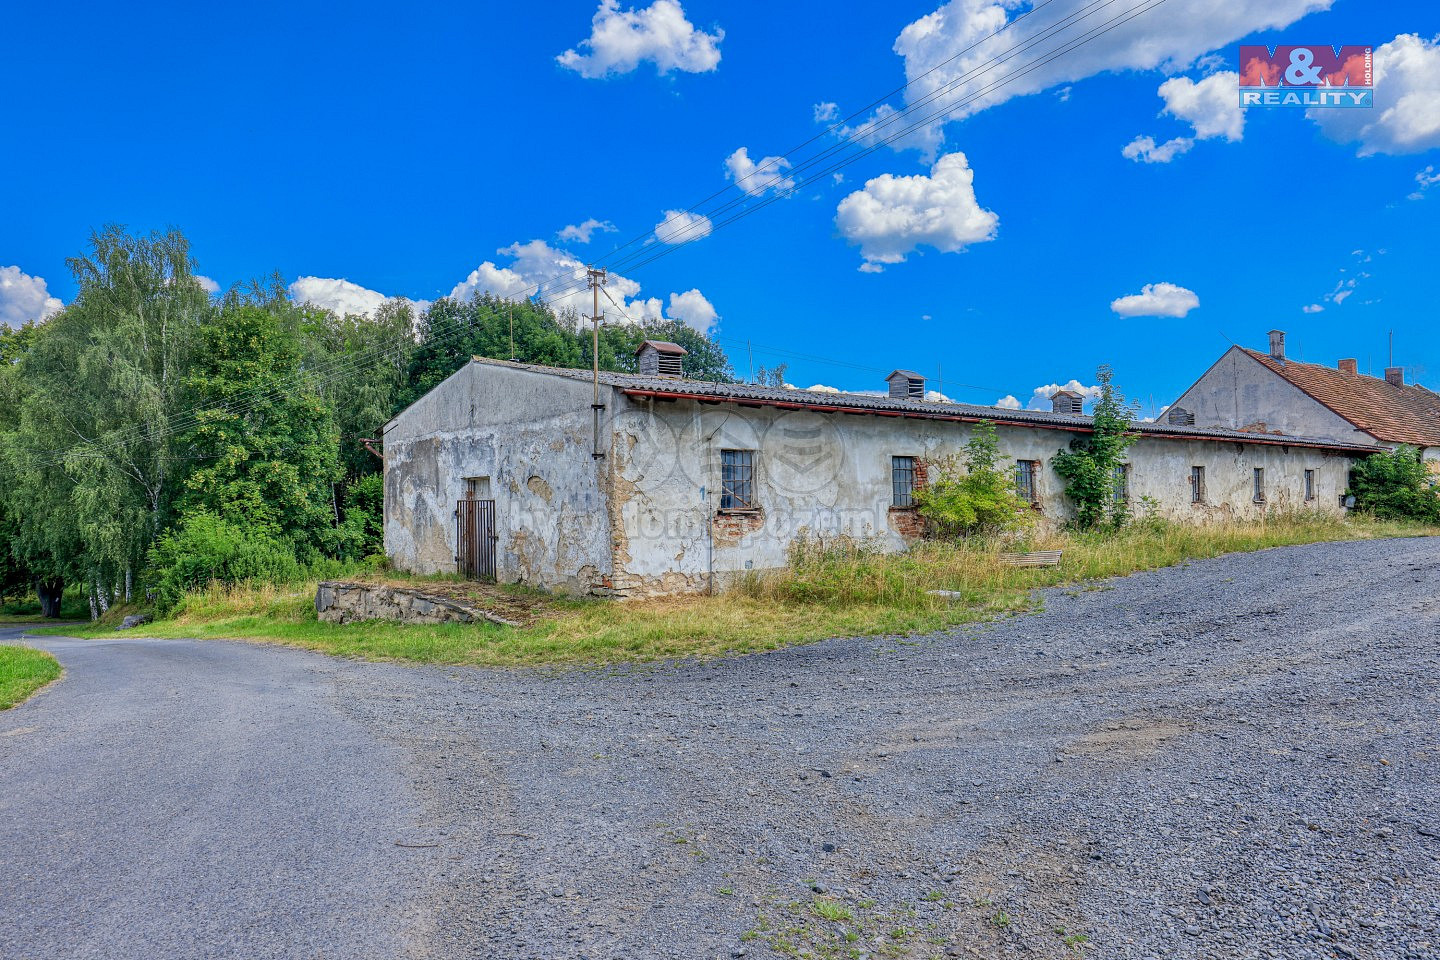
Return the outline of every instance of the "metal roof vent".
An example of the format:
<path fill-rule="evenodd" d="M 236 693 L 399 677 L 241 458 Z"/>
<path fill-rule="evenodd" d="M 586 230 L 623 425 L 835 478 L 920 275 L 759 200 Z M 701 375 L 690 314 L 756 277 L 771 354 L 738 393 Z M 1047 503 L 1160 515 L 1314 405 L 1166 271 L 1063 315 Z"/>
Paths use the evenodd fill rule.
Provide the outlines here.
<path fill-rule="evenodd" d="M 923 400 L 925 396 L 925 378 L 920 374 L 913 371 L 900 369 L 893 372 L 886 378 L 889 386 L 889 396 L 893 399 Z"/>
<path fill-rule="evenodd" d="M 635 352 L 638 359 L 638 370 L 641 375 L 671 378 L 683 378 L 683 358 L 688 352 L 682 347 L 672 342 L 647 340 L 642 342 Z"/>
<path fill-rule="evenodd" d="M 1052 412 L 1063 414 L 1073 414 L 1078 415 L 1083 413 L 1083 395 L 1062 389 L 1051 395 L 1052 407 Z"/>
<path fill-rule="evenodd" d="M 1166 413 L 1167 421 L 1170 425 L 1183 426 L 1195 426 L 1195 417 L 1194 413 L 1182 407 L 1174 406 L 1169 409 Z"/>

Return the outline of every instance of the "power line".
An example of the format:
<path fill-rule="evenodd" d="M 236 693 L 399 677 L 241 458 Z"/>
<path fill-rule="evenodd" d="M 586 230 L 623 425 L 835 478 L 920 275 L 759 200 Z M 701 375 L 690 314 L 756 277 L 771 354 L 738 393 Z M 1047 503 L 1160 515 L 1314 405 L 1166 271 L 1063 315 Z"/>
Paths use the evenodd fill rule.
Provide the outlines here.
<path fill-rule="evenodd" d="M 1144 0 L 1120 15 L 1082 35 L 1080 39 L 1070 42 L 1041 55 L 1045 59 L 1033 61 L 1025 70 L 1017 70 L 963 100 L 948 104 L 943 108 L 885 138 L 877 140 L 865 148 L 824 168 L 787 191 L 786 195 L 866 156 L 902 138 L 920 127 L 957 108 L 972 102 L 979 97 L 1051 62 L 1165 2 L 1165 0 Z M 1108 6 L 1116 0 L 1092 0 L 1086 6 L 1058 21 L 1038 37 L 1012 47 L 1004 57 L 993 57 L 903 109 L 875 124 L 868 124 L 861 128 L 867 138 L 882 126 L 887 126 L 900 118 L 937 99 L 939 91 L 947 90 L 979 73 L 986 72 L 1009 59 L 1011 54 L 1022 52 L 1055 35 L 1090 15 L 1092 8 Z M 585 283 L 585 273 L 577 268 L 538 282 L 527 283 L 511 291 L 499 299 L 512 300 L 518 294 L 524 294 L 528 298 L 541 296 L 547 285 L 565 279 L 568 275 L 569 280 L 548 292 L 553 297 L 572 291 L 566 289 L 568 285 Z M 162 428 L 159 435 L 164 436 L 195 425 L 202 416 L 213 411 L 236 413 L 248 412 L 264 400 L 267 394 L 263 392 L 247 405 L 235 406 L 230 405 L 194 411 L 188 419 L 166 418 L 175 422 L 169 429 Z M 647 251 L 643 250 L 618 258 L 621 265 L 638 268 L 650 264 L 700 237 L 682 239 L 643 259 L 635 259 Z M 355 356 L 338 356 L 329 364 L 331 376 L 312 381 L 312 385 L 322 388 L 336 381 L 347 371 L 341 368 L 357 365 L 367 359 L 367 351 Z M 1054 0 L 1047 0 L 1014 20 L 1008 22 L 998 30 L 897 89 L 903 90 L 945 64 L 953 61 L 975 47 L 998 34 Z M 731 224 L 763 209 L 783 195 L 774 194 L 712 226 L 712 231 Z M 836 146 L 831 147 L 792 170 L 804 169 L 856 143 L 852 136 Z M 711 195 L 716 198 L 733 188 L 740 189 L 742 196 L 719 207 L 716 213 L 731 209 L 749 199 L 750 195 L 737 185 L 749 176 Z M 106 441 L 111 444 L 134 442 L 144 436 L 145 428 L 141 427 L 139 436 L 128 439 Z M 380 351 L 370 350 L 369 359 L 385 358 L 395 351 Z M 820 138 L 822 134 L 804 142 L 802 147 Z M 619 247 L 617 251 L 637 242 L 633 240 Z M 851 119 L 870 108 L 865 108 L 846 119 Z M 449 334 L 458 336 L 461 331 L 457 328 Z M 653 231 L 648 231 L 639 238 L 648 237 Z M 829 128 L 833 131 L 839 127 L 838 123 Z M 535 294 L 526 294 L 533 286 Z M 270 394 L 281 388 L 271 388 Z M 397 349 L 405 349 L 402 344 Z"/>

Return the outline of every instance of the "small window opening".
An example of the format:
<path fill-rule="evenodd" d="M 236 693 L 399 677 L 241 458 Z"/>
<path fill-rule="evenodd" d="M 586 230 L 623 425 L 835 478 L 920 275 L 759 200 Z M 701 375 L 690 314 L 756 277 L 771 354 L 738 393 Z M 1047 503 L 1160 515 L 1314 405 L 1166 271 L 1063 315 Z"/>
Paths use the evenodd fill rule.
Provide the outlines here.
<path fill-rule="evenodd" d="M 892 456 L 892 506 L 909 508 L 914 506 L 915 469 L 915 458 L 910 456 Z"/>
<path fill-rule="evenodd" d="M 1254 503 L 1262 503 L 1266 502 L 1265 489 L 1265 473 L 1264 468 L 1253 468 L 1252 480 L 1253 484 L 1253 489 L 1252 498 Z"/>
<path fill-rule="evenodd" d="M 1191 503 L 1205 503 L 1205 466 L 1196 465 L 1191 468 L 1190 478 L 1191 490 Z"/>
<path fill-rule="evenodd" d="M 1312 501 L 1316 499 L 1315 475 L 1315 470 L 1307 468 L 1304 472 L 1304 499 L 1307 501 Z"/>
<path fill-rule="evenodd" d="M 752 509 L 754 505 L 753 488 L 753 450 L 721 450 L 721 481 L 722 487 L 720 507 L 723 510 L 737 510 Z"/>
<path fill-rule="evenodd" d="M 1036 506 L 1039 502 L 1038 487 L 1039 461 L 1027 460 L 1018 460 L 1016 471 L 1016 491 L 1018 496 L 1026 502 Z"/>

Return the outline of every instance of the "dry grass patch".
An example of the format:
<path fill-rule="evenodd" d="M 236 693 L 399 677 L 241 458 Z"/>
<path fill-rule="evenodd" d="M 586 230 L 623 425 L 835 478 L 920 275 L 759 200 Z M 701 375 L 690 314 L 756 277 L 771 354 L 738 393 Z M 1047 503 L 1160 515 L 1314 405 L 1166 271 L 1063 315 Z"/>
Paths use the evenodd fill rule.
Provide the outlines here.
<path fill-rule="evenodd" d="M 790 570 L 748 577 L 733 590 L 719 595 L 627 602 L 550 598 L 539 601 L 544 614 L 535 625 L 517 629 L 486 624 L 400 625 L 384 622 L 337 625 L 317 621 L 313 607 L 315 583 L 214 588 L 187 596 L 171 618 L 142 628 L 148 636 L 246 639 L 279 643 L 364 659 L 493 666 L 576 665 L 751 653 L 843 635 L 902 635 L 930 631 L 1033 608 L 1036 588 L 1073 584 L 1234 552 L 1313 542 L 1433 534 L 1434 529 L 1356 519 L 1302 517 L 1198 527 L 1142 522 L 1113 535 L 1054 534 L 1026 546 L 1065 551 L 1060 568 L 1031 569 L 1000 566 L 1000 543 L 919 543 L 905 555 L 887 555 L 862 543 L 810 544 L 797 549 Z M 430 589 L 445 578 L 391 579 L 387 581 Z M 929 594 L 935 589 L 958 593 L 959 600 Z"/>

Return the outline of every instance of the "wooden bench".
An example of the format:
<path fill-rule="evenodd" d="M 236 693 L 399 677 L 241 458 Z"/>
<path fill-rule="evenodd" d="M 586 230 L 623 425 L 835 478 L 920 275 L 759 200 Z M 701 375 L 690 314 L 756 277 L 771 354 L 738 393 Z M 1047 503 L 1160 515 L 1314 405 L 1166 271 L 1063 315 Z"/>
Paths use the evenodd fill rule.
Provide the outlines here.
<path fill-rule="evenodd" d="M 1016 567 L 1054 567 L 1059 565 L 1062 555 L 1062 551 L 1016 552 L 1000 553 L 999 558 L 1001 565 Z"/>

